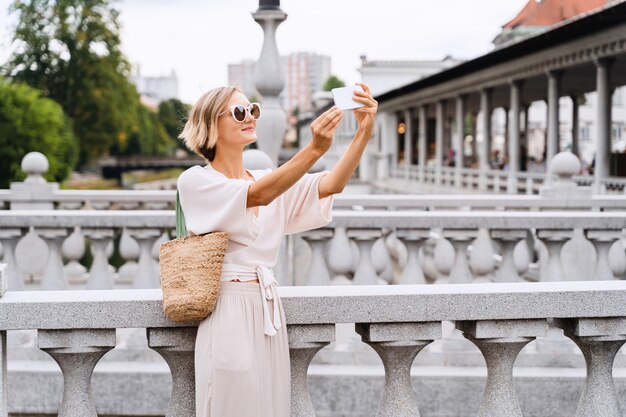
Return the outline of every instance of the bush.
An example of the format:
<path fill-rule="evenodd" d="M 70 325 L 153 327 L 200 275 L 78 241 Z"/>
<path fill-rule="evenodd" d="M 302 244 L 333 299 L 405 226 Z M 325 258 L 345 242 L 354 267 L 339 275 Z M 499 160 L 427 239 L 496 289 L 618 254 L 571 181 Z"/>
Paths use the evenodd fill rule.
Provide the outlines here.
<path fill-rule="evenodd" d="M 43 97 L 40 91 L 23 84 L 14 84 L 0 79 L 0 162 L 0 188 L 8 188 L 10 182 L 22 180 L 25 176 L 20 167 L 21 160 L 28 152 L 38 151 L 47 156 L 49 163 L 49 170 L 45 176 L 48 181 L 60 181 L 67 178 L 77 162 L 78 152 L 78 144 L 73 132 L 71 121 L 63 111 L 62 107 L 52 100 Z"/>

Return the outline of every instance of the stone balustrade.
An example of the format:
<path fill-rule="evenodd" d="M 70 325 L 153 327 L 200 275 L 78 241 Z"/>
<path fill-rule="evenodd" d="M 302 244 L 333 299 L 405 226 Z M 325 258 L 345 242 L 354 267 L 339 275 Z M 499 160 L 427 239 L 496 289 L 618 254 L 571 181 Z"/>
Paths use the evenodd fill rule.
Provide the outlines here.
<path fill-rule="evenodd" d="M 378 353 L 385 371 L 384 389 L 376 416 L 419 416 L 420 405 L 429 400 L 415 394 L 409 376 L 414 360 L 421 350 L 434 340 L 442 338 L 442 322 L 454 322 L 465 338 L 475 344 L 483 355 L 487 372 L 485 389 L 480 403 L 479 416 L 521 416 L 523 410 L 517 399 L 512 372 L 517 354 L 528 342 L 545 337 L 550 319 L 580 347 L 587 365 L 587 379 L 577 407 L 579 416 L 621 416 L 619 399 L 611 373 L 616 353 L 626 340 L 626 281 L 601 282 L 480 284 L 391 286 L 281 287 L 279 291 L 284 303 L 288 329 L 292 372 L 292 417 L 311 417 L 316 415 L 307 390 L 307 369 L 317 351 L 334 340 L 336 323 L 353 323 L 362 340 Z M 160 289 L 149 290 L 45 291 L 9 291 L 0 297 L 0 415 L 21 410 L 11 410 L 7 395 L 12 389 L 7 380 L 7 331 L 36 329 L 38 348 L 50 354 L 59 365 L 64 381 L 63 394 L 47 412 L 66 417 L 96 416 L 94 399 L 89 385 L 94 369 L 102 355 L 116 346 L 116 328 L 145 328 L 148 345 L 166 360 L 174 382 L 166 416 L 194 415 L 194 354 L 195 324 L 178 325 L 163 316 Z M 0 268 L 0 282 L 6 282 L 6 266 Z M 134 410 L 125 410 L 121 414 L 132 415 Z"/>
<path fill-rule="evenodd" d="M 359 211 L 337 209 L 329 226 L 290 237 L 276 269 L 277 277 L 283 285 L 372 284 L 392 284 L 498 282 L 565 280 L 608 280 L 620 278 L 626 270 L 626 256 L 622 242 L 626 219 L 626 212 L 547 211 L 479 211 L 369 210 Z M 39 288 L 43 290 L 68 289 L 158 288 L 159 284 L 158 271 L 158 246 L 171 238 L 175 223 L 174 212 L 157 210 L 105 211 L 76 210 L 26 211 L 0 211 L 0 242 L 3 246 L 4 262 L 9 264 L 9 289 L 16 290 Z M 92 260 L 88 271 L 83 267 L 87 243 Z M 117 271 L 110 263 L 112 254 L 119 254 Z M 373 206 L 380 204 L 373 195 L 369 201 Z"/>

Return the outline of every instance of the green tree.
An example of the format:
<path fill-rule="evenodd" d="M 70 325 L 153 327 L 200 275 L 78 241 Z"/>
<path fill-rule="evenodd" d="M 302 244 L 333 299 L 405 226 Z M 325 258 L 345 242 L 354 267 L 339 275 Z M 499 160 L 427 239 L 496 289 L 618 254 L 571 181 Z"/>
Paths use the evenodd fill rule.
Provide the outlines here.
<path fill-rule="evenodd" d="M 334 75 L 330 75 L 325 82 L 323 87 L 323 91 L 330 91 L 334 88 L 344 87 L 345 83 L 336 76 Z"/>
<path fill-rule="evenodd" d="M 186 149 L 182 141 L 178 139 L 178 136 L 182 130 L 186 121 L 191 106 L 177 99 L 171 99 L 160 102 L 158 110 L 158 120 L 163 126 L 167 134 L 171 140 L 172 145 L 182 149 Z"/>
<path fill-rule="evenodd" d="M 44 153 L 47 157 L 49 162 L 49 169 L 45 177 L 51 181 L 61 181 L 68 176 L 77 160 L 78 152 L 78 144 L 72 129 L 71 121 L 55 101 L 42 97 L 41 92 L 24 84 L 14 84 L 0 79 L 0 161 L 0 188 L 7 188 L 10 182 L 24 179 L 24 174 L 20 168 L 21 160 L 28 152 L 37 151 Z"/>
<path fill-rule="evenodd" d="M 110 151 L 125 152 L 129 139 L 145 122 L 137 91 L 128 79 L 130 67 L 120 50 L 118 11 L 111 6 L 112 0 L 14 0 L 10 8 L 11 12 L 17 14 L 18 19 L 13 38 L 14 51 L 10 60 L 3 68 L 5 74 L 16 81 L 21 81 L 44 91 L 47 96 L 58 102 L 73 121 L 74 130 L 80 141 L 80 161 L 84 163 Z"/>

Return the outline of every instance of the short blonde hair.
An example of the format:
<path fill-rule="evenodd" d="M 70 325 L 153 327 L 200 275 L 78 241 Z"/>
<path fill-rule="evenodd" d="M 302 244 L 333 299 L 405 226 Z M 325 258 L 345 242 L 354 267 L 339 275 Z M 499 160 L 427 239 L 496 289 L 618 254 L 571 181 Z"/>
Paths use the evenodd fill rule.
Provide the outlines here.
<path fill-rule="evenodd" d="M 217 140 L 218 140 L 218 117 L 228 103 L 230 99 L 235 92 L 241 92 L 237 87 L 219 87 L 209 91 L 201 96 L 194 105 L 191 110 L 188 119 L 182 132 L 180 133 L 179 138 L 183 140 L 187 148 L 211 162 L 215 156 Z"/>

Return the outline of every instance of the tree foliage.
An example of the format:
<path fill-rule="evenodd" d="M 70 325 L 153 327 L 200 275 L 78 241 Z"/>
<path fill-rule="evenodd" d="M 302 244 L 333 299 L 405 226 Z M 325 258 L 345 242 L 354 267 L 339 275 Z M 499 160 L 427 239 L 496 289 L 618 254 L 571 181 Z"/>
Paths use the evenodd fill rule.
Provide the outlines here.
<path fill-rule="evenodd" d="M 49 163 L 49 170 L 45 177 L 51 181 L 61 181 L 68 176 L 77 160 L 77 145 L 71 122 L 59 104 L 50 99 L 43 97 L 40 91 L 23 84 L 13 84 L 0 79 L 0 162 L 0 188 L 8 188 L 10 182 L 24 179 L 24 174 L 20 168 L 21 160 L 30 151 L 40 151 L 47 156 Z"/>
<path fill-rule="evenodd" d="M 159 119 L 171 141 L 178 144 L 177 146 L 182 149 L 186 149 L 182 141 L 177 138 L 183 128 L 189 113 L 191 106 L 182 102 L 181 100 L 175 99 L 170 99 L 161 102 L 158 109 Z"/>
<path fill-rule="evenodd" d="M 84 163 L 109 152 L 127 155 L 133 147 L 140 147 L 143 153 L 150 151 L 164 151 L 168 148 L 161 143 L 164 138 L 162 126 L 152 126 L 151 123 L 160 123 L 140 102 L 138 93 L 128 79 L 130 67 L 120 49 L 120 36 L 119 13 L 112 5 L 112 0 L 14 0 L 9 10 L 18 17 L 13 39 L 14 50 L 11 58 L 3 68 L 6 75 L 15 81 L 24 82 L 45 92 L 47 96 L 58 102 L 73 121 L 74 130 L 80 141 L 80 161 Z"/>
<path fill-rule="evenodd" d="M 331 74 L 327 79 L 324 84 L 323 87 L 323 91 L 330 91 L 334 88 L 344 87 L 345 83 L 336 76 Z"/>

